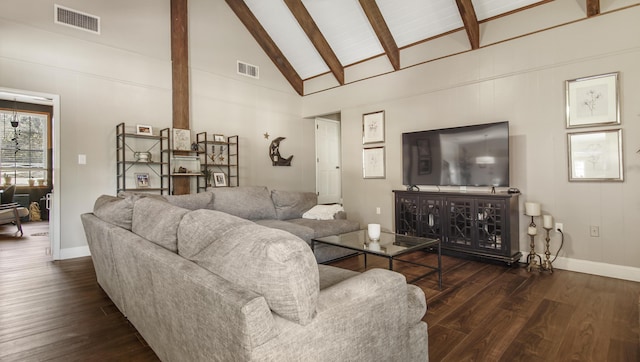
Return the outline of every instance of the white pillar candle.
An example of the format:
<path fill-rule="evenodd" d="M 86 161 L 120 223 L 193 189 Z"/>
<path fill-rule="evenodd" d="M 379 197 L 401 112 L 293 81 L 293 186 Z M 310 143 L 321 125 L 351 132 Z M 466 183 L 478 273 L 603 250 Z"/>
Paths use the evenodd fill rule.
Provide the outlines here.
<path fill-rule="evenodd" d="M 553 227 L 553 219 L 552 215 L 545 214 L 544 216 L 543 214 L 543 227 L 546 229 L 552 229 Z"/>
<path fill-rule="evenodd" d="M 532 226 L 529 226 L 528 229 L 528 235 L 535 235 L 537 234 L 537 230 L 536 227 Z"/>
<path fill-rule="evenodd" d="M 368 224 L 368 234 L 370 239 L 375 241 L 380 239 L 380 224 Z"/>
<path fill-rule="evenodd" d="M 540 216 L 541 214 L 540 204 L 539 203 L 531 202 L 526 202 L 525 205 L 525 214 L 529 216 Z"/>

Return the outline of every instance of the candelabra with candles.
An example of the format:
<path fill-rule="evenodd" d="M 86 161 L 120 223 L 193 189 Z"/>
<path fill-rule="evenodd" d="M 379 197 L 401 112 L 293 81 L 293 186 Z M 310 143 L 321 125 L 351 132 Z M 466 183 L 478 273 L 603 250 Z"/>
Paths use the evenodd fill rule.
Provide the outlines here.
<path fill-rule="evenodd" d="M 527 271 L 538 270 L 542 264 L 542 260 L 540 256 L 536 254 L 535 249 L 535 237 L 537 233 L 537 228 L 533 218 L 541 215 L 540 203 L 530 202 L 525 202 L 525 215 L 529 216 L 531 217 L 531 221 L 528 227 L 528 234 L 530 238 L 530 251 L 527 257 Z M 538 260 L 535 259 L 537 258 L 540 260 L 540 264 L 538 264 Z"/>
<path fill-rule="evenodd" d="M 543 227 L 546 233 L 545 238 L 545 260 L 543 261 L 541 256 L 535 252 L 535 237 L 537 233 L 537 227 L 534 221 L 534 217 L 538 217 L 541 216 L 541 212 L 540 203 L 528 202 L 525 205 L 525 214 L 531 217 L 531 221 L 528 228 L 528 234 L 530 238 L 530 251 L 527 257 L 527 271 L 537 270 L 540 271 L 548 271 L 553 272 L 552 262 L 550 258 L 551 253 L 550 250 L 550 232 L 553 227 L 553 217 L 547 214 L 543 215 Z"/>

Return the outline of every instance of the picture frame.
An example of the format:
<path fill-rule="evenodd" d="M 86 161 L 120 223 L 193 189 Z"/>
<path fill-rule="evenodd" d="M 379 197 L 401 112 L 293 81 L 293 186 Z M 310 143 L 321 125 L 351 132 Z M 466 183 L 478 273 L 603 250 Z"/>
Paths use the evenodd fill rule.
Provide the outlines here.
<path fill-rule="evenodd" d="M 225 173 L 221 172 L 215 172 L 213 173 L 214 185 L 217 187 L 223 187 L 227 186 L 226 176 Z"/>
<path fill-rule="evenodd" d="M 173 128 L 173 150 L 178 151 L 191 151 L 191 131 L 187 129 L 181 129 Z"/>
<path fill-rule="evenodd" d="M 624 181 L 623 174 L 622 129 L 613 129 L 611 130 L 593 131 L 568 133 L 569 173 L 569 181 L 575 182 L 594 181 Z"/>
<path fill-rule="evenodd" d="M 226 143 L 226 139 L 224 135 L 220 134 L 214 134 L 214 142 L 222 142 Z"/>
<path fill-rule="evenodd" d="M 618 85 L 619 72 L 609 73 L 565 81 L 566 95 L 566 128 L 572 128 L 613 125 L 620 125 L 619 94 L 619 83 Z"/>
<path fill-rule="evenodd" d="M 385 111 L 378 111 L 365 114 L 363 114 L 362 127 L 362 132 L 363 144 L 368 144 L 384 142 L 385 140 Z"/>
<path fill-rule="evenodd" d="M 377 178 L 381 179 L 385 178 L 385 150 L 383 145 L 378 147 L 363 148 L 363 179 L 373 179 Z"/>
<path fill-rule="evenodd" d="M 149 173 L 135 173 L 136 187 L 139 188 L 147 188 L 150 186 Z"/>
<path fill-rule="evenodd" d="M 151 136 L 153 135 L 153 131 L 152 126 L 139 124 L 137 125 L 136 126 L 136 134 L 139 135 L 144 135 Z"/>

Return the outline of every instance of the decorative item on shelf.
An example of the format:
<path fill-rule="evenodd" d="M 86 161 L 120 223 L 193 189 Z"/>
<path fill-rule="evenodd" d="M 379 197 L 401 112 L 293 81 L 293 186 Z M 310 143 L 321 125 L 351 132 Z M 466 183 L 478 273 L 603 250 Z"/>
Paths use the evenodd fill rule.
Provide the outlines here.
<path fill-rule="evenodd" d="M 211 177 L 212 179 L 213 172 L 211 169 L 207 168 L 203 171 L 204 177 L 205 175 L 206 185 L 207 187 L 211 187 L 212 186 L 211 181 Z"/>
<path fill-rule="evenodd" d="M 152 128 L 151 126 L 145 125 L 136 125 L 136 134 L 141 135 L 145 135 L 149 136 L 153 135 Z"/>
<path fill-rule="evenodd" d="M 45 186 L 45 179 L 38 179 L 37 182 L 38 182 L 38 186 Z"/>
<path fill-rule="evenodd" d="M 136 182 L 136 186 L 139 188 L 145 188 L 149 187 L 150 184 L 149 179 L 149 174 L 147 173 L 135 173 Z"/>
<path fill-rule="evenodd" d="M 226 142 L 225 136 L 221 134 L 214 134 L 214 142 Z"/>
<path fill-rule="evenodd" d="M 214 183 L 216 187 L 222 187 L 227 186 L 226 177 L 226 176 L 224 173 L 220 172 L 215 172 L 214 174 L 213 172 Z"/>
<path fill-rule="evenodd" d="M 211 154 L 208 155 L 211 160 L 214 164 L 224 164 L 225 160 L 224 154 L 225 154 L 226 149 L 227 145 L 220 145 L 219 148 L 219 152 L 216 152 L 216 145 L 213 145 Z"/>
<path fill-rule="evenodd" d="M 151 154 L 150 152 L 134 152 L 134 157 L 136 158 L 136 162 L 151 162 L 152 159 Z"/>
<path fill-rule="evenodd" d="M 4 186 L 8 186 L 11 185 L 12 179 L 12 177 L 8 175 L 5 175 L 4 178 Z"/>
<path fill-rule="evenodd" d="M 527 271 L 531 272 L 530 271 L 534 269 L 539 270 L 542 260 L 540 256 L 536 254 L 535 249 L 535 237 L 537 233 L 537 227 L 534 221 L 534 217 L 537 217 L 541 215 L 541 208 L 539 203 L 533 202 L 525 202 L 525 215 L 529 216 L 531 217 L 531 221 L 528 227 L 528 234 L 530 238 L 530 251 L 527 257 Z M 536 260 L 536 256 L 540 261 L 540 265 L 538 265 L 538 260 Z"/>
<path fill-rule="evenodd" d="M 196 142 L 192 142 L 191 145 L 191 151 L 198 151 L 199 149 L 198 144 Z"/>
<path fill-rule="evenodd" d="M 173 128 L 173 149 L 176 151 L 191 151 L 191 134 L 189 129 L 181 129 Z"/>
<path fill-rule="evenodd" d="M 32 187 L 35 185 L 35 179 L 29 178 L 28 180 L 28 184 L 31 188 Z"/>
<path fill-rule="evenodd" d="M 291 166 L 291 161 L 294 156 L 292 155 L 287 158 L 282 157 L 279 150 L 281 141 L 287 138 L 285 137 L 278 137 L 272 141 L 269 148 L 269 156 L 272 161 L 272 166 Z"/>

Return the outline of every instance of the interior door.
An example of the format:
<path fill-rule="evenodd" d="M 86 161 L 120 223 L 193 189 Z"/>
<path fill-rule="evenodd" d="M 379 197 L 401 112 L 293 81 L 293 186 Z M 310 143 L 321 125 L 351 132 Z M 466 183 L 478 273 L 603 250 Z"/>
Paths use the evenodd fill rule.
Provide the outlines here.
<path fill-rule="evenodd" d="M 316 189 L 319 204 L 338 203 L 342 203 L 341 188 L 341 153 L 340 130 L 340 122 L 322 118 L 315 118 L 316 131 L 315 135 L 316 151 Z"/>

